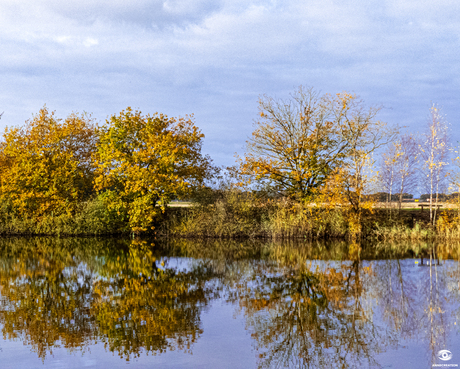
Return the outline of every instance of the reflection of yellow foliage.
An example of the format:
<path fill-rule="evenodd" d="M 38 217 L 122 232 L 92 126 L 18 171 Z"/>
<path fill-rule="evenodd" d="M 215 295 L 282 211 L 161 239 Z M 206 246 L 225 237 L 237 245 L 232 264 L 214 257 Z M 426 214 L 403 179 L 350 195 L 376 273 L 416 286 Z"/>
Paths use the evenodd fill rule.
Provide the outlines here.
<path fill-rule="evenodd" d="M 138 244 L 136 247 L 130 247 L 129 252 L 119 259 L 111 259 L 107 261 L 105 270 L 108 276 L 116 276 L 115 283 L 108 279 L 98 281 L 93 288 L 99 297 L 93 301 L 92 310 L 99 325 L 100 335 L 111 351 L 116 351 L 121 356 L 139 355 L 142 350 L 151 351 L 162 351 L 175 347 L 188 351 L 200 332 L 199 325 L 199 305 L 205 302 L 206 298 L 200 283 L 196 284 L 194 277 L 189 274 L 174 273 L 170 270 L 163 270 L 156 267 L 156 259 L 152 252 L 144 245 L 140 249 Z"/>
<path fill-rule="evenodd" d="M 359 256 L 361 251 L 361 245 L 355 242 L 351 242 L 349 246 L 349 254 L 351 259 L 354 260 L 359 260 Z"/>
<path fill-rule="evenodd" d="M 354 262 L 350 265 L 344 264 L 334 267 L 325 265 L 314 268 L 302 266 L 295 268 L 287 268 L 280 270 L 276 276 L 264 277 L 259 274 L 257 279 L 251 283 L 251 287 L 242 284 L 239 293 L 240 306 L 244 312 L 251 335 L 256 341 L 260 361 L 258 367 L 303 367 L 308 365 L 314 367 L 336 367 L 340 359 L 336 354 L 346 349 L 349 360 L 355 360 L 364 354 L 368 357 L 370 353 L 368 347 L 372 340 L 363 333 L 362 322 L 365 318 L 362 313 L 362 308 L 355 301 L 362 292 L 359 262 Z M 366 274 L 372 273 L 372 268 L 366 267 Z"/>
<path fill-rule="evenodd" d="M 4 304 L 0 309 L 0 322 L 3 326 L 3 334 L 10 338 L 20 338 L 29 345 L 43 358 L 60 344 L 69 349 L 82 348 L 96 340 L 104 342 L 109 349 L 128 359 L 143 352 L 162 352 L 168 349 L 179 349 L 190 351 L 191 345 L 200 334 L 200 311 L 208 299 L 203 285 L 210 274 L 202 270 L 198 272 L 175 272 L 165 266 L 162 270 L 157 267 L 157 259 L 152 250 L 145 242 L 134 241 L 127 250 L 103 249 L 91 256 L 90 248 L 83 250 L 73 249 L 71 254 L 69 250 L 55 246 L 50 248 L 44 243 L 32 248 L 15 249 L 0 249 L 3 253 L 0 269 L 0 290 Z"/>
<path fill-rule="evenodd" d="M 20 337 L 26 344 L 30 344 L 40 357 L 44 358 L 49 350 L 51 353 L 54 346 L 59 346 L 58 342 L 68 349 L 76 349 L 85 346 L 93 336 L 92 319 L 86 308 L 86 295 L 89 291 L 90 286 L 87 281 L 78 282 L 79 273 L 75 272 L 68 276 L 64 275 L 63 270 L 67 265 L 68 269 L 72 264 L 64 261 L 54 261 L 46 255 L 39 255 L 33 260 L 19 259 L 12 261 L 7 269 L 1 268 L 0 273 L 0 292 L 8 308 L 0 310 L 0 320 L 3 325 L 3 334 L 10 338 Z"/>

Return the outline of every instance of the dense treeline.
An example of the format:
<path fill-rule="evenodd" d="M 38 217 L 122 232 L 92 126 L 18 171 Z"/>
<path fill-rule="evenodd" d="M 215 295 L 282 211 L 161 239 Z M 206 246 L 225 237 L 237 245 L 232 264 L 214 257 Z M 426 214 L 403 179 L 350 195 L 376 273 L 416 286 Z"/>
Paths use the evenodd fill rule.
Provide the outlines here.
<path fill-rule="evenodd" d="M 387 202 L 392 201 L 390 202 L 395 202 L 399 201 L 399 194 L 391 194 L 387 192 L 378 192 L 368 195 L 367 195 L 369 199 L 371 199 L 377 202 Z M 402 198 L 404 200 L 410 200 L 414 198 L 413 194 L 405 193 L 403 193 Z"/>
<path fill-rule="evenodd" d="M 0 142 L 0 233 L 33 234 L 97 234 L 158 232 L 162 234 L 199 237 L 360 237 L 388 235 L 388 229 L 412 229 L 417 226 L 428 227 L 423 237 L 436 232 L 458 229 L 458 216 L 444 211 L 440 218 L 436 206 L 439 201 L 459 202 L 458 195 L 443 195 L 449 187 L 460 190 L 458 178 L 447 173 L 450 149 L 446 125 L 437 107 L 432 107 L 426 133 L 419 135 L 401 135 L 398 127 L 392 127 L 376 119 L 381 107 L 368 107 L 355 95 L 345 92 L 334 95 L 320 93 L 311 88 L 300 87 L 287 101 L 264 96 L 260 99 L 258 119 L 244 155 L 237 158 L 236 166 L 223 170 L 215 167 L 210 158 L 201 153 L 204 136 L 194 123 L 193 117 L 172 118 L 162 114 L 146 115 L 128 108 L 99 126 L 89 115 L 75 113 L 61 120 L 45 107 L 22 126 L 6 128 Z M 401 216 L 401 202 L 411 198 L 414 190 L 429 193 L 420 199 L 429 201 L 429 219 Z M 399 202 L 399 216 L 390 208 L 383 212 L 374 210 L 376 202 Z M 172 211 L 167 205 L 174 199 L 190 199 L 192 207 Z"/>
<path fill-rule="evenodd" d="M 59 119 L 45 107 L 22 127 L 5 128 L 0 145 L 0 169 L 1 233 L 51 233 L 60 232 L 72 234 L 88 233 L 140 232 L 150 230 L 167 203 L 176 197 L 188 196 L 206 180 L 211 178 L 215 170 L 209 157 L 201 155 L 202 140 L 204 136 L 194 124 L 192 117 L 170 118 L 161 114 L 146 116 L 129 108 L 107 120 L 104 125 L 99 126 L 87 115 L 72 114 L 65 119 Z"/>

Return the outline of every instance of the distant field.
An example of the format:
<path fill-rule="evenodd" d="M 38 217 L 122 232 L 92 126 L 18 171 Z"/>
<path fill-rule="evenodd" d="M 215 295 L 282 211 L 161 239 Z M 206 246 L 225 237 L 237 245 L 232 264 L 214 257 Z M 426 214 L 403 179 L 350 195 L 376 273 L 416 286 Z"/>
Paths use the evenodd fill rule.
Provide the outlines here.
<path fill-rule="evenodd" d="M 169 207 L 188 207 L 192 206 L 192 202 L 172 201 L 174 202 L 169 203 L 168 206 Z"/>
<path fill-rule="evenodd" d="M 429 202 L 402 202 L 402 209 L 421 209 L 420 205 L 424 205 L 426 210 L 429 206 Z M 377 208 L 388 209 L 386 208 L 398 209 L 399 206 L 397 202 L 393 202 L 390 204 L 383 202 L 379 203 L 376 203 L 374 207 Z M 189 207 L 193 206 L 193 202 L 181 201 L 174 201 L 170 203 L 169 202 L 168 207 Z M 438 202 L 438 205 L 441 205 L 441 209 L 452 208 L 456 208 L 456 204 Z M 434 202 L 433 205 L 434 207 Z"/>
<path fill-rule="evenodd" d="M 420 205 L 426 206 L 428 209 L 429 205 L 429 202 L 403 202 L 401 207 L 405 209 L 421 209 Z M 375 206 L 377 208 L 396 208 L 396 210 L 399 206 L 398 202 L 393 202 L 389 204 L 387 203 L 376 203 Z M 438 202 L 438 205 L 441 205 L 441 208 L 456 208 L 456 205 L 454 204 L 442 202 Z M 433 201 L 433 205 L 434 207 L 434 203 Z"/>

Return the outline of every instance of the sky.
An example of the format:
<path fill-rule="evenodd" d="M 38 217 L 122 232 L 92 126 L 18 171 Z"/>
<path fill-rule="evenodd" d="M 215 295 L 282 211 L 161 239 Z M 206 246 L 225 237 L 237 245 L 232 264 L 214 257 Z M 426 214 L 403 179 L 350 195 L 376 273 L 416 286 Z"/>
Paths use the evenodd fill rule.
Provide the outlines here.
<path fill-rule="evenodd" d="M 21 125 L 45 105 L 63 119 L 72 112 L 89 112 L 99 123 L 129 106 L 148 114 L 158 112 L 174 117 L 194 114 L 195 123 L 205 135 L 203 153 L 211 155 L 216 165 L 227 166 L 235 164 L 234 153 L 242 154 L 258 114 L 258 100 L 262 94 L 285 99 L 301 85 L 313 87 L 324 93 L 352 92 L 361 97 L 368 106 L 382 105 L 378 119 L 402 126 L 409 132 L 421 132 L 426 125 L 431 104 L 437 103 L 451 127 L 452 144 L 460 139 L 460 2 L 456 0 L 400 0 L 396 1 L 374 0 L 285 0 L 281 1 L 225 0 L 0 0 L 0 113 L 4 111 L 0 127 Z"/>

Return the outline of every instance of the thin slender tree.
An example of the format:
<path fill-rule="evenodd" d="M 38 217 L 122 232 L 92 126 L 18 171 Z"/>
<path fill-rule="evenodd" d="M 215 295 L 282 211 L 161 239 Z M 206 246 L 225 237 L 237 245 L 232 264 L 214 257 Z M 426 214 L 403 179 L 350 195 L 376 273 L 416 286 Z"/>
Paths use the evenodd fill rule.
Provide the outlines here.
<path fill-rule="evenodd" d="M 438 203 L 439 190 L 444 186 L 445 182 L 448 157 L 449 152 L 448 125 L 437 106 L 434 103 L 430 109 L 428 125 L 426 133 L 424 135 L 423 140 L 420 146 L 420 155 L 422 164 L 422 171 L 424 175 L 425 185 L 429 194 L 430 221 L 434 226 L 436 218 L 436 211 Z M 433 198 L 435 207 L 433 212 Z"/>
<path fill-rule="evenodd" d="M 391 210 L 391 204 L 393 191 L 395 187 L 396 175 L 396 165 L 398 158 L 400 154 L 398 145 L 391 143 L 382 154 L 380 168 L 378 177 L 382 191 L 387 194 L 387 205 Z"/>
<path fill-rule="evenodd" d="M 402 204 L 403 194 L 412 192 L 416 189 L 418 182 L 418 177 L 419 169 L 418 171 L 419 144 L 417 138 L 409 133 L 401 136 L 397 143 L 399 155 L 396 162 L 396 185 L 399 193 L 398 199 L 399 211 L 401 210 Z"/>
<path fill-rule="evenodd" d="M 449 189 L 451 192 L 450 198 L 453 203 L 455 201 L 457 209 L 457 220 L 460 220 L 460 143 L 457 143 L 457 147 L 454 152 L 454 156 L 452 159 L 452 170 L 449 174 Z"/>

